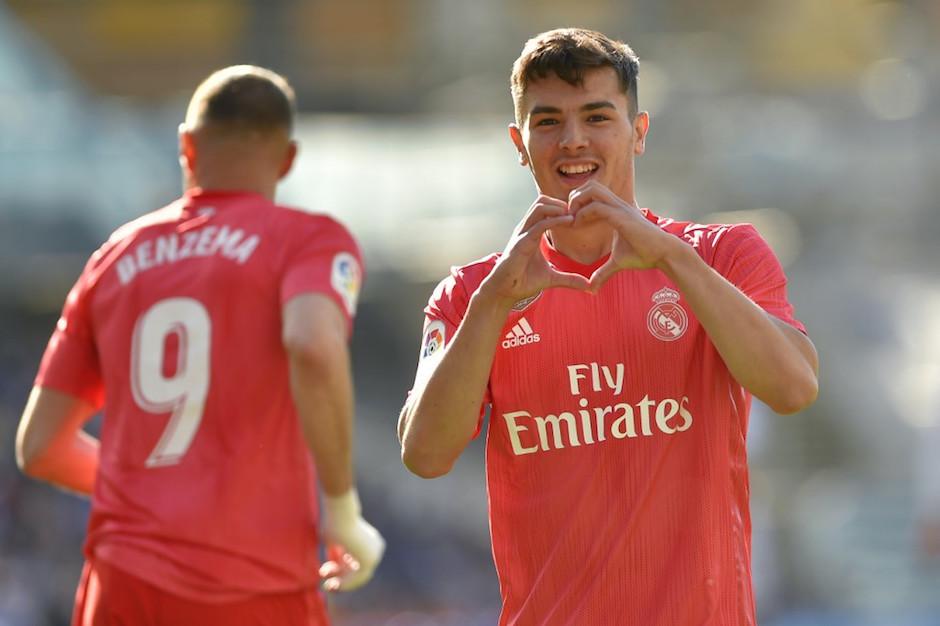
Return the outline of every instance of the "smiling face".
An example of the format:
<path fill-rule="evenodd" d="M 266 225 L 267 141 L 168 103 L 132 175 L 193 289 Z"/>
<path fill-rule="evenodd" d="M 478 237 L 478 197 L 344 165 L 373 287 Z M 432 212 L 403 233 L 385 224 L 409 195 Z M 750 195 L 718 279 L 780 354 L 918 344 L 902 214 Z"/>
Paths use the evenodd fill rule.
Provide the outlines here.
<path fill-rule="evenodd" d="M 540 192 L 565 201 L 570 192 L 590 180 L 597 180 L 625 200 L 634 204 L 634 157 L 643 154 L 649 123 L 648 115 L 643 111 L 631 116 L 627 94 L 623 90 L 616 71 L 609 66 L 585 71 L 581 84 L 573 85 L 554 75 L 530 82 L 522 98 L 519 125 L 510 125 L 510 135 L 519 153 L 522 164 L 530 167 Z"/>

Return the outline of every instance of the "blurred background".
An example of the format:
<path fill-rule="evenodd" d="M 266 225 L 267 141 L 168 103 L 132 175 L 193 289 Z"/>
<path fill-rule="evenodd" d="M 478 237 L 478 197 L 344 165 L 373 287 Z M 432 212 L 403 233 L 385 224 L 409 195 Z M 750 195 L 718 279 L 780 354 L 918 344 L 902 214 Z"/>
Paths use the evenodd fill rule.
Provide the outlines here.
<path fill-rule="evenodd" d="M 358 407 L 358 474 L 366 514 L 388 538 L 388 554 L 371 586 L 333 601 L 337 626 L 494 625 L 500 601 L 489 548 L 481 439 L 475 442 L 448 477 L 426 482 L 409 475 L 400 463 L 395 422 L 416 365 L 423 304 L 447 268 L 502 248 L 513 226 L 534 198 L 534 187 L 508 140 L 510 67 L 527 37 L 556 26 L 585 25 L 630 42 L 642 59 L 639 102 L 653 117 L 647 152 L 638 163 L 638 200 L 661 215 L 702 221 L 753 222 L 773 246 L 791 279 L 790 297 L 822 355 L 819 402 L 802 414 L 781 418 L 755 402 L 749 439 L 755 583 L 761 624 L 773 626 L 922 626 L 940 624 L 940 190 L 940 3 L 936 0 L 582 0 L 562 3 L 533 0 L 19 0 L 0 3 L 0 600 L 0 626 L 67 625 L 80 566 L 87 502 L 19 476 L 12 453 L 15 428 L 40 357 L 68 290 L 90 252 L 120 224 L 175 199 L 180 190 L 175 131 L 194 86 L 214 69 L 234 63 L 261 63 L 289 76 L 299 96 L 301 159 L 282 189 L 279 201 L 333 214 L 348 224 L 363 244 L 369 271 L 353 343 Z"/>

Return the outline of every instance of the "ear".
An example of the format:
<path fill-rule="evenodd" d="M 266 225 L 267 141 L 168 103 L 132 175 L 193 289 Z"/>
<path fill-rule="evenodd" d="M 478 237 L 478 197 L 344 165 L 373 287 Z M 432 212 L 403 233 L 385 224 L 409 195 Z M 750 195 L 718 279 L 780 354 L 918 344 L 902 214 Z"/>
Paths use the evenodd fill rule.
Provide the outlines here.
<path fill-rule="evenodd" d="M 192 133 L 185 124 L 180 124 L 178 128 L 178 150 L 180 166 L 184 174 L 191 175 L 194 173 L 196 165 L 196 147 L 194 137 Z"/>
<path fill-rule="evenodd" d="M 511 123 L 508 128 L 510 137 L 518 152 L 520 165 L 525 166 L 529 166 L 529 158 L 526 150 L 521 131 L 518 125 L 514 123 Z"/>
<path fill-rule="evenodd" d="M 633 122 L 634 138 L 634 155 L 639 156 L 645 152 L 645 141 L 649 130 L 650 120 L 648 112 L 644 111 L 640 111 L 636 115 Z"/>
<path fill-rule="evenodd" d="M 291 140 L 288 145 L 284 158 L 278 173 L 279 180 L 284 178 L 291 170 L 293 166 L 299 150 L 299 145 L 297 141 Z"/>

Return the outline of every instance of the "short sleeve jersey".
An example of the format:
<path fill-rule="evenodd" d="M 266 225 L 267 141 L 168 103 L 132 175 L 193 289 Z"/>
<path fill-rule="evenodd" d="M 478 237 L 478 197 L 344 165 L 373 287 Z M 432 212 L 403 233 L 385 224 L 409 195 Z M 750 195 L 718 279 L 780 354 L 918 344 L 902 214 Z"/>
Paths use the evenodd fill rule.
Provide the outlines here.
<path fill-rule="evenodd" d="M 311 455 L 306 447 L 289 387 L 287 356 L 281 341 L 282 305 L 299 293 L 320 293 L 332 298 L 351 324 L 362 276 L 360 249 L 345 228 L 333 219 L 275 205 L 257 194 L 196 191 L 121 228 L 93 255 L 70 293 L 42 361 L 36 384 L 69 393 L 103 408 L 99 473 L 95 484 L 85 551 L 182 597 L 209 602 L 236 600 L 258 593 L 300 590 L 318 585 L 317 482 Z"/>
<path fill-rule="evenodd" d="M 493 552 L 503 601 L 500 625 L 614 625 L 673 626 L 678 624 L 755 625 L 750 565 L 750 524 L 745 440 L 751 398 L 731 374 L 676 286 L 659 270 L 619 271 L 596 294 L 553 288 L 516 305 L 506 321 L 491 371 L 485 401 L 491 403 L 487 440 L 486 467 Z M 704 261 L 772 315 L 804 332 L 787 300 L 785 274 L 770 248 L 751 225 L 704 225 L 659 218 L 644 209 L 647 219 L 691 245 Z M 495 255 L 457 269 L 437 287 L 427 308 L 422 355 L 444 347 L 463 319 L 471 296 L 498 260 Z M 543 239 L 542 253 L 556 269 L 590 275 L 605 259 L 586 267 L 560 254 Z"/>

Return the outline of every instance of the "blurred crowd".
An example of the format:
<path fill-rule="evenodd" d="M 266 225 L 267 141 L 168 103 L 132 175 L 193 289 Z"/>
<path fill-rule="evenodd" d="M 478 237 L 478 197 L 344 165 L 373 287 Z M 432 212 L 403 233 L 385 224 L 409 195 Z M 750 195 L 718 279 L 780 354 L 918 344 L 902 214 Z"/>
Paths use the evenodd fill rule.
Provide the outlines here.
<path fill-rule="evenodd" d="M 940 624 L 940 250 L 940 6 L 933 0 L 886 1 L 590 0 L 547 8 L 535 1 L 359 0 L 165 2 L 0 2 L 0 451 L 0 626 L 66 625 L 80 565 L 87 502 L 20 477 L 12 455 L 16 423 L 65 294 L 94 247 L 119 224 L 174 199 L 180 189 L 174 138 L 190 88 L 214 68 L 236 62 L 266 63 L 293 79 L 301 104 L 301 158 L 280 201 L 333 214 L 348 224 L 364 245 L 368 273 L 353 344 L 357 397 L 358 475 L 364 506 L 388 540 L 388 554 L 369 588 L 334 600 L 337 625 L 464 626 L 495 624 L 499 592 L 489 551 L 481 441 L 476 441 L 451 475 L 427 483 L 402 468 L 394 426 L 416 362 L 423 304 L 447 268 L 500 248 L 535 193 L 526 171 L 518 166 L 505 129 L 511 117 L 508 68 L 527 37 L 560 24 L 595 27 L 630 42 L 641 58 L 639 105 L 653 114 L 647 152 L 638 163 L 638 201 L 664 216 L 755 224 L 775 249 L 791 280 L 791 299 L 820 351 L 820 400 L 806 412 L 785 418 L 755 406 L 749 436 L 755 580 L 760 623 L 771 626 L 925 626 Z"/>

